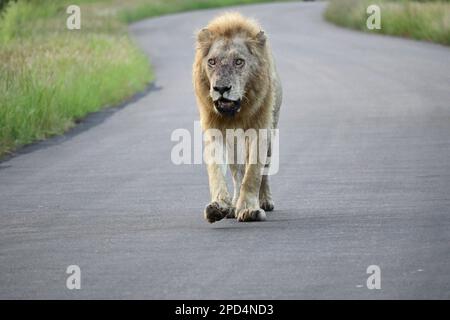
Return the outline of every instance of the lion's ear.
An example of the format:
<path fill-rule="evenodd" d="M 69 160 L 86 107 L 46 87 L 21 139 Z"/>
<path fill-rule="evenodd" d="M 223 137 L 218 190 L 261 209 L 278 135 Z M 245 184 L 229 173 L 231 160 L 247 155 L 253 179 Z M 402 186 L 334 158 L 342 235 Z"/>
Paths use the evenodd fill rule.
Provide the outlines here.
<path fill-rule="evenodd" d="M 266 39 L 267 39 L 265 34 L 264 31 L 261 30 L 256 36 L 255 39 L 260 46 L 263 47 L 265 45 L 266 41 Z"/>
<path fill-rule="evenodd" d="M 252 54 L 256 55 L 264 49 L 267 40 L 266 36 L 263 31 L 260 31 L 259 33 L 252 37 L 247 40 L 247 46 L 249 50 Z"/>
<path fill-rule="evenodd" d="M 208 52 L 212 42 L 212 35 L 210 31 L 206 28 L 204 28 L 197 33 L 197 49 L 202 50 L 205 55 Z"/>

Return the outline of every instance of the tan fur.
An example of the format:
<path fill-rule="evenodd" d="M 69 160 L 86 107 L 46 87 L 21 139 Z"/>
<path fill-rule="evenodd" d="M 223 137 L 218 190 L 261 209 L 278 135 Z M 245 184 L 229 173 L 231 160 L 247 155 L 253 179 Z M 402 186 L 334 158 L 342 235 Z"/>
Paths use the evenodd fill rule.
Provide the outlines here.
<path fill-rule="evenodd" d="M 262 129 L 276 128 L 281 104 L 281 87 L 268 41 L 259 24 L 255 20 L 248 19 L 237 13 L 226 13 L 212 20 L 207 27 L 198 32 L 195 58 L 193 69 L 193 79 L 202 128 L 205 130 L 213 128 L 221 130 L 236 128 L 249 129 L 249 128 Z M 226 185 L 223 171 L 218 164 L 209 164 L 208 169 L 209 180 L 211 195 L 211 203 L 205 208 L 205 218 L 210 222 L 214 222 L 228 216 L 235 216 L 240 221 L 263 220 L 265 216 L 264 208 L 269 211 L 273 209 L 273 203 L 268 182 L 268 176 L 260 176 L 261 165 L 257 164 L 237 165 L 230 165 L 235 187 L 234 199 L 230 198 Z M 257 72 L 251 72 L 245 87 L 241 104 L 241 110 L 232 117 L 223 116 L 214 110 L 213 101 L 210 95 L 211 83 L 208 77 L 206 58 L 212 46 L 218 41 L 230 42 L 243 40 L 256 63 Z M 250 153 L 257 150 L 245 150 Z"/>

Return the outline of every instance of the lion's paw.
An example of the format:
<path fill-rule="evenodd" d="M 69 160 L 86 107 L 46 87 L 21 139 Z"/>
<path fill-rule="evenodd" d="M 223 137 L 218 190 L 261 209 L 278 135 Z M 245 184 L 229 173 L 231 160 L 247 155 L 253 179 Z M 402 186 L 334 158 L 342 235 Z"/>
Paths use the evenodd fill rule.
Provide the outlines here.
<path fill-rule="evenodd" d="M 235 219 L 236 217 L 235 213 L 236 211 L 234 207 L 231 207 L 229 212 L 226 217 L 228 219 Z"/>
<path fill-rule="evenodd" d="M 260 199 L 260 206 L 263 210 L 268 211 L 273 211 L 274 209 L 274 201 L 269 199 Z"/>
<path fill-rule="evenodd" d="M 211 223 L 221 220 L 229 215 L 233 210 L 233 208 L 223 205 L 216 201 L 214 201 L 209 204 L 206 207 L 204 211 L 204 216 L 207 221 Z"/>
<path fill-rule="evenodd" d="M 258 221 L 262 221 L 266 220 L 266 215 L 264 210 L 262 209 L 253 209 L 249 208 L 247 209 L 242 209 L 238 212 L 237 216 L 237 220 L 241 222 Z"/>

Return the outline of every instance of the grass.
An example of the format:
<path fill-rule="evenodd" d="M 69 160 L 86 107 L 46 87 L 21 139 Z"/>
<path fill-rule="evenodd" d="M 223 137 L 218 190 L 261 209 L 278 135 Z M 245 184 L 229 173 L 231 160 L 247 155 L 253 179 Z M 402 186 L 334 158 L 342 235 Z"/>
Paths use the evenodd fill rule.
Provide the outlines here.
<path fill-rule="evenodd" d="M 126 24 L 141 19 L 181 11 L 247 3 L 262 2 L 267 0 L 134 0 L 127 1 L 110 0 L 20 0 L 9 2 L 0 13 L 0 158 L 27 144 L 64 132 L 89 113 L 111 105 L 117 104 L 139 91 L 143 90 L 153 79 L 150 63 L 145 55 L 140 51 L 129 37 Z M 69 4 L 78 4 L 81 8 L 81 30 L 67 30 L 66 24 L 67 15 L 65 11 Z"/>
<path fill-rule="evenodd" d="M 113 18 L 98 16 L 96 10 L 82 10 L 82 30 L 67 30 L 64 23 L 68 15 L 65 12 L 66 4 L 62 1 L 24 1 L 10 2 L 0 22 L 0 157 L 9 154 L 20 146 L 64 132 L 89 113 L 96 111 L 105 106 L 117 104 L 138 91 L 143 90 L 152 79 L 152 75 L 148 59 L 143 53 L 139 51 L 129 37 L 125 26 Z"/>
<path fill-rule="evenodd" d="M 155 0 L 151 1 L 142 1 L 133 6 L 127 7 L 120 11 L 119 18 L 123 21 L 128 23 L 140 20 L 144 18 L 157 16 L 172 13 L 183 11 L 204 9 L 216 7 L 222 7 L 240 4 L 249 4 L 259 2 L 277 2 L 273 0 L 187 0 Z"/>
<path fill-rule="evenodd" d="M 375 2 L 371 0 L 331 0 L 325 12 L 325 19 L 338 25 L 368 32 L 387 34 L 434 42 L 449 46 L 450 44 L 450 0 L 442 1 L 379 0 Z M 366 22 L 368 15 L 365 9 L 371 4 L 376 4 L 380 6 L 381 14 L 381 29 L 368 30 L 366 26 Z"/>

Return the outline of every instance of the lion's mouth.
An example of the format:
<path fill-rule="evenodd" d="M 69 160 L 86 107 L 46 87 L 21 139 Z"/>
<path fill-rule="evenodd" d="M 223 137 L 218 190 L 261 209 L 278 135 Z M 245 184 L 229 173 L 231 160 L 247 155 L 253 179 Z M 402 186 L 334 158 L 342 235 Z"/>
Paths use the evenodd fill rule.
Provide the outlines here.
<path fill-rule="evenodd" d="M 241 104 L 241 100 L 230 100 L 225 98 L 221 98 L 215 101 L 214 100 L 214 105 L 217 111 L 222 114 L 229 116 L 233 116 L 240 111 Z"/>

